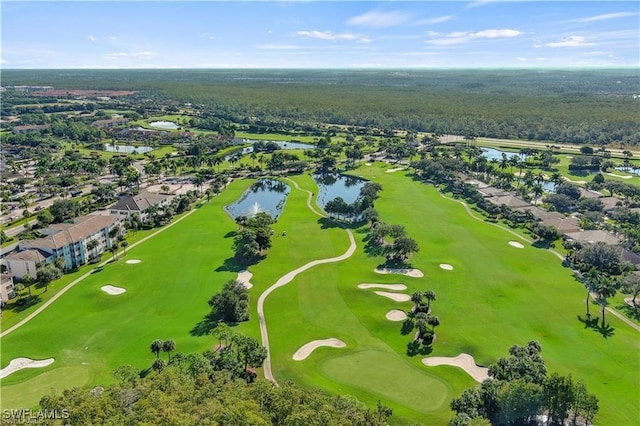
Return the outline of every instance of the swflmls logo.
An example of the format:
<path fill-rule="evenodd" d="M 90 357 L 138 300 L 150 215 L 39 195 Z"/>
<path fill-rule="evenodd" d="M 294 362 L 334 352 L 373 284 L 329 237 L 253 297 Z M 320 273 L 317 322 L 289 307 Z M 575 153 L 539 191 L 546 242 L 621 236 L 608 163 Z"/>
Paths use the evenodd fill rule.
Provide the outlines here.
<path fill-rule="evenodd" d="M 6 421 L 12 421 L 19 424 L 37 423 L 44 420 L 61 419 L 68 419 L 70 416 L 68 409 L 56 410 L 48 410 L 46 409 L 42 410 L 20 409 L 2 409 L 2 417 L 3 423 Z"/>

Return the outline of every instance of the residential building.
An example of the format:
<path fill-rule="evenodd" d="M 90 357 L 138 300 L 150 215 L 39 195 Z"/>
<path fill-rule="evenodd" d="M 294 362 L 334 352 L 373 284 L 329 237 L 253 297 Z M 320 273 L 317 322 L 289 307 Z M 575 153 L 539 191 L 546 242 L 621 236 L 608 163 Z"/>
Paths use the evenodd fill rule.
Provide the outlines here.
<path fill-rule="evenodd" d="M 0 304 L 4 304 L 8 302 L 8 301 L 16 296 L 15 290 L 14 289 L 14 285 L 12 277 L 8 274 L 1 273 L 0 276 Z"/>
<path fill-rule="evenodd" d="M 609 245 L 617 245 L 622 241 L 615 234 L 602 230 L 584 230 L 586 231 L 564 233 L 566 237 L 573 240 L 583 244 L 594 244 L 598 242 L 603 242 Z"/>
<path fill-rule="evenodd" d="M 37 274 L 37 265 L 43 263 L 54 261 L 55 257 L 50 253 L 49 253 L 35 249 L 26 249 L 21 251 L 10 254 L 2 259 L 2 263 L 7 267 L 8 273 L 11 277 L 20 279 L 26 276 L 33 278 L 35 278 Z"/>
<path fill-rule="evenodd" d="M 137 214 L 141 220 L 145 219 L 150 209 L 154 208 L 161 208 L 169 204 L 171 197 L 166 195 L 158 194 L 146 191 L 144 191 L 136 195 L 130 195 L 122 196 L 119 201 L 109 207 L 108 208 L 109 214 L 120 217 L 128 217 L 133 214 Z"/>
<path fill-rule="evenodd" d="M 35 132 L 39 132 L 50 128 L 50 125 L 46 124 L 41 124 L 43 125 L 22 125 L 13 127 L 12 132 L 16 134 L 25 134 Z"/>
<path fill-rule="evenodd" d="M 20 277 L 26 274 L 35 277 L 35 264 L 43 262 L 51 262 L 60 259 L 67 270 L 83 265 L 93 258 L 98 256 L 111 247 L 121 233 L 121 219 L 113 216 L 90 215 L 77 218 L 73 223 L 54 224 L 43 231 L 47 236 L 42 238 L 21 241 L 18 246 L 19 252 L 4 259 L 12 276 Z M 118 235 L 111 237 L 110 233 L 113 228 L 119 228 Z M 18 261 L 22 262 L 21 266 Z"/>
<path fill-rule="evenodd" d="M 115 118 L 111 119 L 96 120 L 92 124 L 92 125 L 100 128 L 110 128 L 127 125 L 129 121 L 128 119 L 124 118 Z"/>

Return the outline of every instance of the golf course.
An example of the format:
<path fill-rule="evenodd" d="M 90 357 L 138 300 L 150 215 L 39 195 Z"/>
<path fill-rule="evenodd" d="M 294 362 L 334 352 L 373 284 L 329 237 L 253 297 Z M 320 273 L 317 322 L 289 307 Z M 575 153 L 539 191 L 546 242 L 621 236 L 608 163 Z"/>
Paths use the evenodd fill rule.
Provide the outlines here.
<path fill-rule="evenodd" d="M 611 314 L 607 316 L 608 328 L 604 331 L 584 326 L 586 289 L 552 251 L 532 246 L 528 238 L 486 221 L 437 189 L 413 178 L 411 171 L 376 162 L 353 170 L 351 174 L 383 185 L 375 207 L 384 222 L 402 224 L 421 248 L 409 261 L 423 276 L 375 272 L 385 259 L 366 252 L 367 225 L 339 224 L 323 216 L 315 200 L 319 189 L 308 172 L 280 179 L 292 189 L 274 228 L 272 244 L 265 259 L 248 267 L 251 276 L 250 301 L 251 319 L 233 328 L 264 343 L 267 331 L 269 358 L 263 373 L 280 382 L 288 380 L 339 394 L 350 394 L 374 408 L 378 400 L 393 409 L 392 424 L 445 424 L 452 416 L 449 401 L 477 382 L 461 368 L 446 365 L 426 366 L 422 359 L 470 354 L 478 365 L 486 367 L 507 354 L 511 346 L 538 340 L 548 370 L 581 379 L 598 398 L 600 409 L 594 423 L 614 425 L 635 424 L 640 416 L 640 341 L 637 331 Z M 36 316 L 1 339 L 2 369 L 14 358 L 55 359 L 46 367 L 21 369 L 1 379 L 2 408 L 36 407 L 43 393 L 83 385 L 103 386 L 115 381 L 111 373 L 116 367 L 128 363 L 140 370 L 149 369 L 155 358 L 148 345 L 155 339 L 174 339 L 178 353 L 202 352 L 214 346 L 207 300 L 243 270 L 233 260 L 233 238 L 238 226 L 223 208 L 237 200 L 256 180 L 234 180 L 220 195 L 198 205 L 194 212 L 84 279 Z M 440 320 L 431 352 L 409 356 L 406 348 L 412 337 L 402 333 L 402 322 L 386 318 L 391 311 L 409 312 L 413 303 L 399 296 L 431 290 L 437 295 L 431 306 Z M 266 321 L 261 333 L 259 317 L 262 313 Z M 318 346 L 304 346 L 319 340 Z"/>

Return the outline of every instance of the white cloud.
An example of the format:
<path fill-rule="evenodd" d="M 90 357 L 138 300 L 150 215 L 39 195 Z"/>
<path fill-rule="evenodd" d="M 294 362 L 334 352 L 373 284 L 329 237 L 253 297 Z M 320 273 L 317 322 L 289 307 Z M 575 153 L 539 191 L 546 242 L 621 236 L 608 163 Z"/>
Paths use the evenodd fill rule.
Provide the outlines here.
<path fill-rule="evenodd" d="M 432 25 L 446 22 L 452 20 L 454 17 L 454 15 L 444 15 L 446 16 L 442 16 L 433 18 L 423 19 L 415 22 L 413 25 Z"/>
<path fill-rule="evenodd" d="M 522 62 L 527 62 L 528 59 L 525 57 L 517 57 L 517 59 L 516 57 L 517 61 Z"/>
<path fill-rule="evenodd" d="M 370 43 L 372 40 L 371 39 L 366 37 L 363 37 L 359 39 L 356 41 L 359 43 Z"/>
<path fill-rule="evenodd" d="M 117 37 L 115 36 L 109 36 L 108 39 L 112 41 L 118 40 L 117 39 Z"/>
<path fill-rule="evenodd" d="M 594 16 L 578 19 L 579 22 L 595 22 L 605 20 L 615 19 L 629 17 L 639 15 L 635 12 L 619 12 L 615 13 L 603 14 Z"/>
<path fill-rule="evenodd" d="M 561 47 L 574 47 L 593 46 L 595 43 L 587 42 L 585 37 L 581 36 L 574 35 L 563 38 L 562 40 L 545 44 L 546 47 L 556 48 Z"/>
<path fill-rule="evenodd" d="M 467 4 L 466 8 L 473 8 L 482 6 L 497 2 L 495 1 L 497 0 L 476 0 L 478 1 L 473 1 Z"/>
<path fill-rule="evenodd" d="M 357 25 L 378 28 L 392 27 L 406 22 L 411 17 L 408 15 L 399 11 L 387 12 L 383 12 L 371 11 L 351 18 L 347 20 L 347 23 L 351 25 Z"/>
<path fill-rule="evenodd" d="M 92 36 L 94 35 L 90 35 L 86 38 L 91 42 L 95 42 L 97 40 L 96 37 Z"/>
<path fill-rule="evenodd" d="M 355 35 L 350 33 L 342 33 L 340 34 L 329 31 L 320 31 L 315 30 L 311 31 L 298 31 L 297 34 L 304 37 L 311 38 L 326 40 L 354 40 L 358 38 Z"/>
<path fill-rule="evenodd" d="M 149 51 L 144 51 L 140 52 L 137 52 L 130 55 L 135 58 L 144 60 L 148 60 L 152 59 L 157 56 L 157 53 Z"/>
<path fill-rule="evenodd" d="M 115 53 L 108 53 L 104 55 L 104 58 L 108 60 L 115 60 L 126 57 L 129 55 L 127 53 L 119 52 Z"/>
<path fill-rule="evenodd" d="M 427 35 L 431 37 L 437 37 L 442 35 L 443 34 L 438 32 L 432 31 L 427 31 Z"/>
<path fill-rule="evenodd" d="M 0 58 L 0 64 L 8 64 L 9 62 L 3 58 Z"/>
<path fill-rule="evenodd" d="M 446 46 L 466 43 L 474 40 L 485 39 L 512 38 L 523 34 L 521 31 L 509 29 L 489 29 L 484 31 L 474 32 L 462 31 L 449 33 L 442 38 L 433 39 L 426 42 L 429 44 L 441 46 Z"/>

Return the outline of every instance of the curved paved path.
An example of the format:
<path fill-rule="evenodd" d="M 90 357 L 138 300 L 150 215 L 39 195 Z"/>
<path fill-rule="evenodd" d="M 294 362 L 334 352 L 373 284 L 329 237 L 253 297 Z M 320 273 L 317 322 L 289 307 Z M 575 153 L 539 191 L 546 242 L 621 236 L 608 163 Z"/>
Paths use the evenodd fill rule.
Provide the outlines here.
<path fill-rule="evenodd" d="M 532 241 L 518 234 L 514 231 L 504 226 L 498 224 L 487 222 L 483 219 L 475 215 L 470 208 L 466 202 L 448 197 L 443 194 L 439 192 L 442 197 L 449 200 L 462 204 L 469 215 L 473 218 L 482 222 L 491 224 L 508 232 L 528 243 L 532 243 Z M 634 329 L 640 332 L 640 326 L 632 321 L 628 318 L 619 312 L 609 307 L 604 308 L 609 312 Z M 564 256 L 558 252 L 552 249 L 546 249 L 550 252 L 563 261 L 566 260 Z M 592 294 L 592 297 L 595 301 L 595 298 Z"/>
<path fill-rule="evenodd" d="M 28 322 L 49 306 L 70 289 L 93 273 L 93 268 L 92 270 L 84 274 L 64 287 L 50 299 L 37 309 L 15 325 L 0 333 L 0 338 L 5 336 L 14 331 Z M 126 254 L 127 249 L 131 249 L 155 236 L 186 218 L 195 211 L 195 209 L 190 211 L 175 221 L 138 241 L 132 244 L 122 251 L 121 251 L 116 255 L 119 256 Z M 96 266 L 98 267 L 102 267 L 108 264 L 113 259 L 109 259 Z"/>
<path fill-rule="evenodd" d="M 257 308 L 261 337 L 263 346 L 267 349 L 267 356 L 263 365 L 264 377 L 277 385 L 277 382 L 272 374 L 271 365 L 269 340 L 267 326 L 264 311 L 264 303 L 267 297 L 276 289 L 289 283 L 299 274 L 313 267 L 321 264 L 338 262 L 346 259 L 353 255 L 356 249 L 356 244 L 354 236 L 351 230 L 345 229 L 348 235 L 350 241 L 350 245 L 346 252 L 340 256 L 316 260 L 310 262 L 286 274 L 276 281 L 277 282 L 265 290 L 260 296 L 257 303 Z M 311 204 L 312 196 L 311 192 L 300 188 L 296 182 L 290 179 L 284 178 L 293 184 L 297 189 L 308 193 L 307 205 L 312 212 L 321 217 L 326 217 L 317 211 Z"/>

